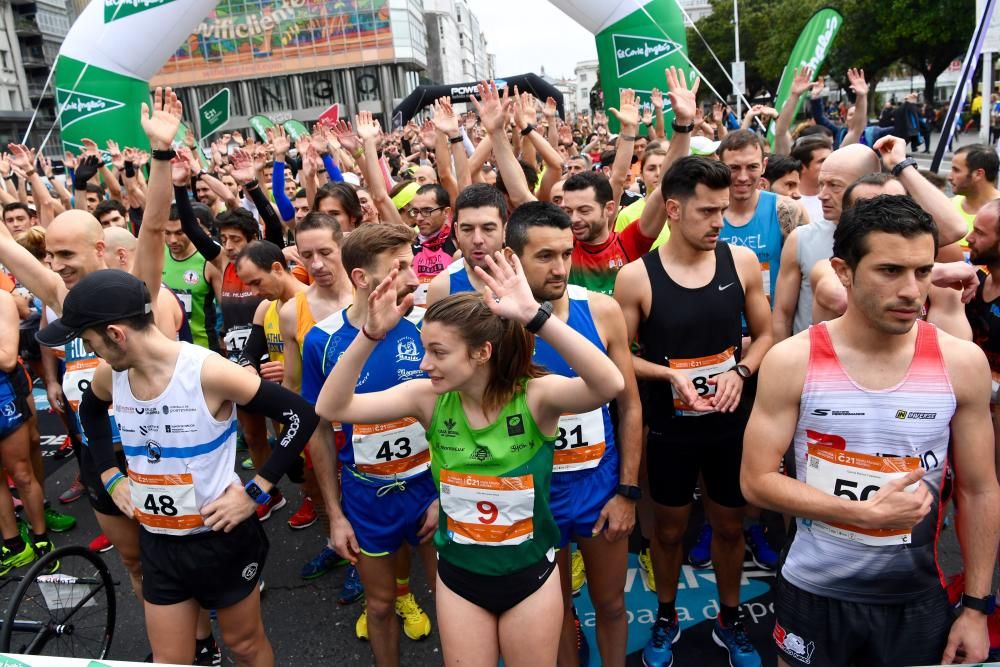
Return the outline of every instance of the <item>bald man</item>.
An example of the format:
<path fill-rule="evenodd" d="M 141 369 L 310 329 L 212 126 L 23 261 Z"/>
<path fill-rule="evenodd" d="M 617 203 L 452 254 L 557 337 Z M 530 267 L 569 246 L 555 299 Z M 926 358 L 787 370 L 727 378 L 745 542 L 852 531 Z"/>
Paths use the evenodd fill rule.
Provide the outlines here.
<path fill-rule="evenodd" d="M 812 323 L 812 291 L 809 279 L 810 273 L 817 261 L 829 258 L 832 254 L 834 229 L 840 217 L 843 193 L 850 184 L 865 174 L 880 171 L 879 159 L 871 148 L 856 143 L 832 152 L 822 165 L 819 178 L 819 197 L 823 211 L 823 219 L 795 229 L 788 236 L 782 251 L 781 264 L 774 291 L 773 323 L 775 343 L 807 328 Z"/>

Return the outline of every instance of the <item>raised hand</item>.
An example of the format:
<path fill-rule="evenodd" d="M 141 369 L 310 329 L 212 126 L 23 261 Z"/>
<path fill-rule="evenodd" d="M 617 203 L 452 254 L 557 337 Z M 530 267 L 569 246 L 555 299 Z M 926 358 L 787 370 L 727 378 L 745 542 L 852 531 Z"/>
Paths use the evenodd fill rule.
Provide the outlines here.
<path fill-rule="evenodd" d="M 524 128 L 531 124 L 535 124 L 537 120 L 537 114 L 536 99 L 529 91 L 515 96 L 519 103 L 516 107 L 517 113 L 520 117 L 520 121 L 517 127 Z"/>
<path fill-rule="evenodd" d="M 374 118 L 370 112 L 362 111 L 355 116 L 355 129 L 360 139 L 364 141 L 377 139 L 381 131 L 378 121 Z"/>
<path fill-rule="evenodd" d="M 276 126 L 266 130 L 267 137 L 274 149 L 276 161 L 284 162 L 287 154 L 291 147 L 291 143 L 284 128 L 280 126 Z"/>
<path fill-rule="evenodd" d="M 712 109 L 712 117 L 713 121 L 717 126 L 721 125 L 723 121 L 724 111 L 724 106 L 718 102 L 714 102 Z"/>
<path fill-rule="evenodd" d="M 642 118 L 641 120 L 643 124 L 648 125 L 652 124 L 653 120 L 652 107 L 648 105 L 643 106 Z"/>
<path fill-rule="evenodd" d="M 232 134 L 232 139 L 236 142 L 238 146 L 243 147 L 246 143 L 242 135 L 239 131 L 234 131 Z"/>
<path fill-rule="evenodd" d="M 825 78 L 822 76 L 818 76 L 816 81 L 811 84 L 811 88 L 810 95 L 812 99 L 817 99 L 821 97 L 822 92 L 825 85 Z"/>
<path fill-rule="evenodd" d="M 449 97 L 442 97 L 435 101 L 432 122 L 437 131 L 449 137 L 454 137 L 459 135 L 459 128 L 458 119 L 453 110 Z"/>
<path fill-rule="evenodd" d="M 639 123 L 639 112 L 635 92 L 631 89 L 626 89 L 621 92 L 619 108 L 610 108 L 609 111 L 619 121 L 622 133 L 634 135 Z"/>
<path fill-rule="evenodd" d="M 547 97 L 544 105 L 542 109 L 543 116 L 550 121 L 555 118 L 558 112 L 558 106 L 555 100 L 551 97 Z"/>
<path fill-rule="evenodd" d="M 248 183 L 256 178 L 256 171 L 252 157 L 248 152 L 243 149 L 236 149 L 230 156 L 230 163 L 232 167 L 232 175 L 237 182 L 243 184 Z"/>
<path fill-rule="evenodd" d="M 179 127 L 183 111 L 182 104 L 170 87 L 166 88 L 157 87 L 154 93 L 153 107 L 151 112 L 145 101 L 141 106 L 141 122 L 143 129 L 150 141 L 151 147 L 155 150 L 165 150 L 170 148 Z"/>
<path fill-rule="evenodd" d="M 394 282 L 399 272 L 399 263 L 397 259 L 393 268 L 388 275 L 375 289 L 368 297 L 368 314 L 364 327 L 365 333 L 374 338 L 382 338 L 397 325 L 404 315 L 413 307 L 413 294 L 406 294 L 402 300 L 398 300 L 398 294 L 395 288 Z"/>
<path fill-rule="evenodd" d="M 651 92 L 651 102 L 652 106 L 656 109 L 662 109 L 664 104 L 662 92 L 658 88 L 654 88 Z"/>
<path fill-rule="evenodd" d="M 28 173 L 34 170 L 34 152 L 25 145 L 17 144 L 9 144 L 8 148 L 10 151 L 12 165 L 24 173 Z"/>
<path fill-rule="evenodd" d="M 847 75 L 850 87 L 854 91 L 856 95 L 867 95 L 869 90 L 869 86 L 865 79 L 864 70 L 853 68 L 849 68 L 847 71 Z"/>
<path fill-rule="evenodd" d="M 489 289 L 489 293 L 484 298 L 486 304 L 494 314 L 526 324 L 532 320 L 537 313 L 539 307 L 525 276 L 518 257 L 512 254 L 509 261 L 501 251 L 495 252 L 495 258 L 488 255 L 484 258 L 488 272 L 481 267 L 475 267 L 476 274 L 481 278 Z"/>
<path fill-rule="evenodd" d="M 881 158 L 886 169 L 891 170 L 902 161 L 906 159 L 906 142 L 899 138 L 890 135 L 882 137 L 876 141 L 872 148 Z"/>
<path fill-rule="evenodd" d="M 171 160 L 171 173 L 173 185 L 186 188 L 190 186 L 191 180 L 191 171 L 190 166 L 186 158 L 183 154 L 179 153 Z"/>
<path fill-rule="evenodd" d="M 84 149 L 83 155 L 101 157 L 101 154 L 96 142 L 88 138 L 83 138 L 81 142 Z"/>
<path fill-rule="evenodd" d="M 75 169 L 77 165 L 77 157 L 73 153 L 69 151 L 65 151 L 64 156 L 64 166 L 68 169 Z"/>
<path fill-rule="evenodd" d="M 186 146 L 182 146 L 177 149 L 176 153 L 184 159 L 193 177 L 196 176 L 201 172 L 201 164 L 191 149 Z"/>
<path fill-rule="evenodd" d="M 117 169 L 124 169 L 124 157 L 121 152 L 117 143 L 112 140 L 107 140 L 107 150 L 112 162 L 112 165 Z"/>
<path fill-rule="evenodd" d="M 505 88 L 502 100 L 497 87 L 495 81 L 482 81 L 477 85 L 478 99 L 476 95 L 469 98 L 480 118 L 481 125 L 489 132 L 499 132 L 504 130 L 507 112 L 511 108 L 513 103 L 509 96 L 509 88 Z"/>
<path fill-rule="evenodd" d="M 689 89 L 684 71 L 672 66 L 665 71 L 668 87 L 668 92 L 677 125 L 687 125 L 694 121 L 696 112 L 698 108 L 697 101 L 697 92 L 700 85 L 700 78 L 696 78 L 693 84 Z"/>
<path fill-rule="evenodd" d="M 558 129 L 559 142 L 565 144 L 569 144 L 573 142 L 572 128 L 567 124 L 562 124 Z"/>
<path fill-rule="evenodd" d="M 41 167 L 43 174 L 49 179 L 53 178 L 53 168 L 51 162 L 51 160 L 44 155 L 38 156 L 38 161 Z"/>
<path fill-rule="evenodd" d="M 801 68 L 796 68 L 793 73 L 793 78 L 790 93 L 796 96 L 800 96 L 810 87 L 813 73 L 812 69 L 806 66 Z"/>
<path fill-rule="evenodd" d="M 435 126 L 431 120 L 425 120 L 420 129 L 420 141 L 427 150 L 433 150 L 435 145 L 436 137 Z"/>
<path fill-rule="evenodd" d="M 337 123 L 331 126 L 331 133 L 340 143 L 343 148 L 353 154 L 359 149 L 360 143 L 350 123 L 340 119 Z"/>

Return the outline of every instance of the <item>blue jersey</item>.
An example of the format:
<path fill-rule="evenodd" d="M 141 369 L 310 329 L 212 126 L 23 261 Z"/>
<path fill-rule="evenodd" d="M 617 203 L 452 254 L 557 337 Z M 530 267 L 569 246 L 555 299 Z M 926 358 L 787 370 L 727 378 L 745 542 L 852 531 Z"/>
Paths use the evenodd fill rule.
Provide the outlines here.
<path fill-rule="evenodd" d="M 79 431 L 83 436 L 83 442 L 87 445 L 87 440 L 78 416 L 79 405 L 85 391 L 90 385 L 100 360 L 95 354 L 86 351 L 82 339 L 75 338 L 64 346 L 65 354 L 65 370 L 62 381 L 63 391 L 69 403 Z M 113 442 L 120 443 L 121 439 L 117 423 L 109 409 L 109 418 L 112 429 Z"/>
<path fill-rule="evenodd" d="M 464 259 L 459 259 L 448 266 L 446 270 L 449 278 L 449 295 L 477 291 L 471 283 L 468 273 L 468 267 Z"/>
<path fill-rule="evenodd" d="M 554 485 L 569 473 L 592 469 L 609 464 L 617 467 L 617 454 L 614 431 L 611 421 L 608 404 L 583 415 L 565 415 L 560 419 L 558 434 L 555 445 L 554 473 L 553 480 Z M 589 306 L 589 293 L 584 287 L 569 284 L 567 291 L 569 302 L 569 315 L 567 324 L 590 341 L 603 353 L 607 351 L 598 331 Z M 554 374 L 573 378 L 579 376 L 552 346 L 540 337 L 536 337 L 533 361 Z"/>
<path fill-rule="evenodd" d="M 387 424 L 342 424 L 347 444 L 339 451 L 340 462 L 351 467 L 351 471 L 372 479 L 381 480 L 411 477 L 429 470 L 429 452 L 423 427 L 415 418 L 406 418 Z M 415 307 L 375 348 L 363 367 L 355 391 L 359 394 L 383 391 L 409 380 L 427 377 L 419 368 L 424 352 L 420 337 L 419 326 L 425 310 Z M 302 344 L 302 396 L 314 404 L 325 380 L 341 356 L 360 332 L 347 319 L 347 308 L 332 314 L 309 330 Z"/>
<path fill-rule="evenodd" d="M 761 274 L 765 295 L 773 307 L 773 289 L 777 279 L 784 239 L 777 215 L 777 207 L 778 195 L 767 191 L 760 191 L 758 203 L 754 214 L 747 224 L 738 227 L 730 224 L 728 220 L 724 220 L 724 226 L 719 239 L 734 246 L 742 246 L 754 250 L 761 268 Z"/>

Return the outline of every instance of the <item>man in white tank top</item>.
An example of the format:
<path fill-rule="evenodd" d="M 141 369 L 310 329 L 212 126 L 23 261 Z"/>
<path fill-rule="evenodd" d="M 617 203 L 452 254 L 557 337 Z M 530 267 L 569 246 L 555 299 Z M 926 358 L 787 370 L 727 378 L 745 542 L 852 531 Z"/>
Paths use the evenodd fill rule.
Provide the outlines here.
<path fill-rule="evenodd" d="M 761 366 L 757 398 L 745 437 L 741 485 L 748 501 L 797 517 L 798 529 L 787 554 L 775 594 L 775 637 L 781 665 L 950 664 L 956 657 L 973 663 L 985 659 L 988 650 L 987 615 L 991 610 L 991 577 L 1000 531 L 996 518 L 1000 505 L 989 413 L 990 373 L 984 354 L 972 343 L 955 338 L 918 319 L 929 288 L 937 243 L 937 229 L 930 216 L 905 195 L 881 195 L 845 211 L 834 235 L 833 266 L 849 294 L 844 316 L 812 327 L 776 345 Z M 936 559 L 937 534 L 945 503 L 943 479 L 950 460 L 955 464 L 955 491 L 962 505 L 956 519 L 967 574 L 963 610 L 954 623 Z M 795 478 L 777 472 L 789 442 L 794 442 Z"/>
<path fill-rule="evenodd" d="M 118 270 L 98 270 L 81 279 L 62 301 L 62 316 L 37 334 L 40 343 L 51 347 L 78 338 L 102 360 L 80 402 L 79 413 L 101 481 L 123 515 L 136 518 L 141 526 L 139 541 L 146 624 L 154 662 L 190 664 L 195 656 L 195 625 L 200 609 L 216 609 L 223 638 L 240 666 L 273 667 L 275 658 L 262 626 L 258 581 L 267 555 L 267 541 L 254 511 L 267 502 L 272 488 L 297 459 L 319 421 L 310 405 L 282 386 L 257 378 L 210 350 L 169 338 L 154 326 L 149 292 L 142 280 Z M 235 474 L 236 406 L 285 424 L 284 435 L 267 461 L 245 488 Z M 113 402 L 128 472 L 118 468 L 107 412 Z"/>

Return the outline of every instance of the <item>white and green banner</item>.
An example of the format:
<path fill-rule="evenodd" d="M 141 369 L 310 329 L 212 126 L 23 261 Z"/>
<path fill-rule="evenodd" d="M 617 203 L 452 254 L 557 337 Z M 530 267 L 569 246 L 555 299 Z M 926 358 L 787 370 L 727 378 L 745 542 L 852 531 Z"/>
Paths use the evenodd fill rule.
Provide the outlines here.
<path fill-rule="evenodd" d="M 552 4 L 596 36 L 601 86 L 604 94 L 604 108 L 619 107 L 621 89 L 630 88 L 636 90 L 641 102 L 648 102 L 652 88 L 658 88 L 666 94 L 665 68 L 675 66 L 688 73 L 689 67 L 683 54 L 686 53 L 686 36 L 683 16 L 675 0 L 550 0 Z M 664 95 L 668 127 L 671 117 L 668 98 Z M 608 120 L 612 131 L 617 131 L 617 123 L 612 115 Z"/>
<path fill-rule="evenodd" d="M 79 152 L 83 138 L 93 139 L 100 147 L 110 138 L 123 146 L 149 147 L 138 121 L 141 103 L 149 101 L 148 81 L 163 65 L 199 22 L 216 5 L 216 0 L 92 0 L 74 24 L 62 44 L 56 66 L 54 81 L 59 119 L 65 149 Z"/>
<path fill-rule="evenodd" d="M 788 99 L 795 70 L 808 66 L 812 71 L 812 78 L 815 79 L 843 22 L 843 17 L 836 9 L 825 8 L 816 12 L 804 27 L 790 55 L 788 63 L 783 72 L 776 96 L 774 108 L 780 110 Z M 800 98 L 796 115 L 803 101 Z"/>

